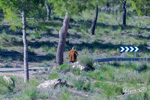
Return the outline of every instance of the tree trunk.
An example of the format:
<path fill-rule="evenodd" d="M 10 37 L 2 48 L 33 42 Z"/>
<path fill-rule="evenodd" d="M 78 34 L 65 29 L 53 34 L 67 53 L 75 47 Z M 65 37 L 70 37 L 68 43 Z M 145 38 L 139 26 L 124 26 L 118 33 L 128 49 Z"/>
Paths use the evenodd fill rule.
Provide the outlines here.
<path fill-rule="evenodd" d="M 63 25 L 60 30 L 59 33 L 59 40 L 57 50 L 56 59 L 58 65 L 59 63 L 59 65 L 63 64 L 63 54 L 65 45 L 66 37 L 69 25 L 70 19 L 70 17 L 68 17 L 68 13 L 67 11 L 64 19 L 63 24 Z"/>
<path fill-rule="evenodd" d="M 22 23 L 23 25 L 22 29 L 23 37 L 24 51 L 24 71 L 25 75 L 24 80 L 25 84 L 29 79 L 29 75 L 28 64 L 28 50 L 27 46 L 28 48 L 27 44 L 26 33 L 26 20 L 25 11 L 23 8 L 22 15 Z"/>
<path fill-rule="evenodd" d="M 123 15 L 123 25 L 126 26 L 126 0 L 124 0 L 123 5 L 124 14 Z"/>
<path fill-rule="evenodd" d="M 97 21 L 98 13 L 98 5 L 96 5 L 95 12 L 94 20 L 93 21 L 91 29 L 91 35 L 94 35 L 95 34 L 95 30 Z"/>
<path fill-rule="evenodd" d="M 146 92 L 144 95 L 144 100 L 150 100 L 147 98 L 149 98 Z"/>
<path fill-rule="evenodd" d="M 111 7 L 110 6 L 110 4 L 108 0 L 107 0 L 106 5 L 107 8 Z"/>
<path fill-rule="evenodd" d="M 145 16 L 148 16 L 148 10 L 146 8 L 145 12 Z"/>
<path fill-rule="evenodd" d="M 49 5 L 45 2 L 45 6 L 47 11 L 47 19 L 45 20 L 49 21 L 50 20 L 51 10 Z"/>

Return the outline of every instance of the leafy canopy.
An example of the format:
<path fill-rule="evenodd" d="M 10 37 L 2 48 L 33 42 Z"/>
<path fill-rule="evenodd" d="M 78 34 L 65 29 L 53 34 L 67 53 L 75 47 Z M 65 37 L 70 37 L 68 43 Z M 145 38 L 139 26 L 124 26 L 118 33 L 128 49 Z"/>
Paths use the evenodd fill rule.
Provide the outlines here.
<path fill-rule="evenodd" d="M 48 2 L 50 2 L 53 6 L 55 14 L 56 13 L 59 15 L 65 15 L 66 11 L 68 11 L 69 15 L 70 16 L 75 14 L 79 14 L 84 10 L 90 5 L 90 1 L 92 0 L 48 0 Z"/>
<path fill-rule="evenodd" d="M 150 0 L 130 0 L 132 1 L 132 5 L 133 9 L 135 9 L 137 11 L 138 15 L 144 15 L 146 10 L 148 14 L 149 12 L 150 14 Z"/>
<path fill-rule="evenodd" d="M 21 11 L 22 13 L 23 7 L 26 13 L 26 16 L 32 12 L 34 12 L 35 8 L 36 10 L 39 5 L 44 5 L 43 0 L 0 0 L 0 8 L 2 8 L 4 13 L 5 20 L 7 23 L 8 21 L 10 25 L 11 23 L 11 27 L 10 28 L 14 30 L 16 30 L 16 27 L 20 27 L 22 26 L 21 23 L 21 18 L 19 20 L 19 17 L 21 17 Z"/>

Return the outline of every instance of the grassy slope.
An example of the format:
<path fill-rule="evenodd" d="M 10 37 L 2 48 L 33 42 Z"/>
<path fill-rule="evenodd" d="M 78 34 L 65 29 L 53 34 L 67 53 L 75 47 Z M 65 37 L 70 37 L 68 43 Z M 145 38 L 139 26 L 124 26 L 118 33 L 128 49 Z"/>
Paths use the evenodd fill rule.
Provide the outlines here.
<path fill-rule="evenodd" d="M 35 83 L 34 81 L 28 84 L 33 84 L 33 90 L 28 90 L 29 86 L 20 91 L 18 88 L 14 90 L 16 92 L 13 92 L 14 96 L 13 98 L 24 99 L 28 98 L 32 99 L 36 97 L 39 98 L 44 99 L 53 97 L 59 99 L 68 100 L 74 98 L 74 100 L 88 99 L 99 100 L 99 98 L 103 98 L 104 100 L 112 98 L 121 94 L 120 88 L 126 87 L 131 88 L 131 87 L 136 88 L 142 87 L 143 85 L 148 88 L 147 94 L 150 94 L 149 88 L 150 80 L 150 66 L 147 62 L 142 63 L 129 63 L 109 65 L 105 64 L 101 67 L 96 67 L 96 70 L 88 72 L 76 70 L 69 70 L 75 76 L 68 77 L 69 73 L 63 74 L 58 72 L 58 76 L 67 80 L 74 83 L 75 88 L 77 91 L 73 89 L 70 91 L 65 88 L 48 91 L 36 91 L 35 88 L 39 82 L 51 78 L 57 74 L 55 73 L 51 73 L 55 75 L 35 75 Z M 119 52 L 119 47 L 121 46 L 128 45 L 139 46 L 141 52 L 137 53 L 138 57 L 149 57 L 149 51 L 147 43 L 149 42 L 149 26 L 149 17 L 142 17 L 132 16 L 128 17 L 127 21 L 128 27 L 121 27 L 122 18 L 121 13 L 115 14 L 99 13 L 98 21 L 96 29 L 96 35 L 92 37 L 90 35 L 90 27 L 93 16 L 94 11 L 86 11 L 80 17 L 76 16 L 73 17 L 74 20 L 71 20 L 70 27 L 67 36 L 65 51 L 65 62 L 68 62 L 68 52 L 74 44 L 79 52 L 80 56 L 85 55 L 91 56 L 91 55 L 95 58 L 107 57 L 116 56 L 123 56 Z M 29 29 L 26 31 L 30 34 L 28 36 L 29 50 L 29 55 L 30 67 L 37 66 L 45 66 L 55 64 L 55 57 L 58 39 L 58 33 L 62 23 L 62 18 L 53 18 L 52 22 L 47 23 L 47 31 L 42 31 L 36 32 L 35 30 Z M 0 48 L 2 61 L 1 67 L 22 67 L 22 50 L 21 31 L 15 32 L 11 31 L 7 32 L 8 28 L 0 28 L 6 30 L 7 35 L 2 30 L 0 36 L 1 42 Z M 144 92 L 131 95 L 120 98 L 122 100 L 134 100 L 136 99 L 143 100 L 144 96 Z M 86 85 L 84 86 L 84 82 L 80 81 L 75 81 L 79 78 L 83 79 L 86 75 L 91 81 L 90 86 Z M 131 58 L 134 54 L 132 53 L 127 53 L 126 56 Z M 86 91 L 82 90 L 84 87 L 91 87 Z M 23 84 L 19 86 L 19 84 L 17 83 L 17 87 L 23 87 Z M 9 97 L 9 96 L 0 94 L 5 97 Z M 41 35 L 34 33 L 42 33 Z M 22 92 L 24 96 L 20 96 Z M 61 96 L 58 98 L 58 93 Z M 21 82 L 18 80 L 17 82 Z"/>

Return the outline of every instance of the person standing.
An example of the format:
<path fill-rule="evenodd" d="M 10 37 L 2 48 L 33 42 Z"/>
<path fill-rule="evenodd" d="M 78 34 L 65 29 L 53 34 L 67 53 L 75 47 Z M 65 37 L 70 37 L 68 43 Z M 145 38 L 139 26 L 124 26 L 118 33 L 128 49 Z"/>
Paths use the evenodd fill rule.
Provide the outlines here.
<path fill-rule="evenodd" d="M 75 50 L 75 47 L 71 47 L 73 48 L 69 51 L 68 56 L 69 54 L 69 62 L 72 62 L 73 63 L 77 61 L 78 52 Z"/>

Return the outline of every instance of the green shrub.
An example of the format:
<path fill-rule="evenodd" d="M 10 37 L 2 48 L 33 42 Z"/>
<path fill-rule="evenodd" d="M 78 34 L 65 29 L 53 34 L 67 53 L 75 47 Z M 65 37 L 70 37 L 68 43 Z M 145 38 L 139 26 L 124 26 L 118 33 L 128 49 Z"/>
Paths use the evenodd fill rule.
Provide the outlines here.
<path fill-rule="evenodd" d="M 148 68 L 149 67 L 145 64 L 143 64 L 143 65 L 135 69 L 139 72 L 142 72 L 147 70 Z"/>
<path fill-rule="evenodd" d="M 46 52 L 50 49 L 49 46 L 42 46 L 41 49 L 42 47 L 42 51 Z"/>
<path fill-rule="evenodd" d="M 31 99 L 32 100 L 36 100 L 37 96 L 37 94 L 36 87 L 34 87 L 30 85 L 29 85 L 23 89 L 22 92 L 22 96 L 18 98 L 21 100 L 22 99 L 23 100 L 27 100 Z"/>
<path fill-rule="evenodd" d="M 38 96 L 36 87 L 39 85 L 39 82 L 35 80 L 31 80 L 27 83 L 23 85 L 26 85 L 23 87 L 21 93 L 20 91 L 21 95 L 14 95 L 13 97 L 17 98 L 17 100 L 36 100 Z"/>
<path fill-rule="evenodd" d="M 44 94 L 41 94 L 40 93 L 39 98 L 44 99 L 48 99 L 48 95 Z"/>
<path fill-rule="evenodd" d="M 35 80 L 31 80 L 30 79 L 29 84 L 33 84 L 31 85 L 35 87 L 39 85 L 39 82 Z"/>
<path fill-rule="evenodd" d="M 57 50 L 57 48 L 55 47 L 51 47 L 50 50 L 52 52 L 56 52 Z"/>
<path fill-rule="evenodd" d="M 83 55 L 81 56 L 89 54 L 89 50 L 86 48 L 84 49 L 83 49 L 81 53 L 79 53 Z M 79 56 L 80 59 L 80 54 Z"/>
<path fill-rule="evenodd" d="M 130 62 L 126 63 L 125 64 L 124 62 L 123 67 L 127 68 L 136 69 L 137 66 L 136 63 Z"/>
<path fill-rule="evenodd" d="M 84 38 L 85 40 L 89 40 L 90 37 L 89 36 L 85 36 Z"/>
<path fill-rule="evenodd" d="M 118 87 L 114 85 L 102 82 L 100 82 L 100 85 L 99 85 L 102 90 L 103 88 L 104 93 L 107 97 L 109 100 L 112 96 L 116 96 L 121 95 L 123 90 L 122 87 Z"/>
<path fill-rule="evenodd" d="M 79 69 L 70 68 L 72 69 L 70 71 L 75 75 L 80 75 L 80 73 L 81 73 Z"/>
<path fill-rule="evenodd" d="M 60 69 L 65 69 L 63 68 L 67 67 L 67 64 L 62 64 L 60 67 Z"/>
<path fill-rule="evenodd" d="M 70 100 L 70 95 L 71 95 L 69 91 L 65 89 L 61 94 L 60 96 L 62 100 Z"/>
<path fill-rule="evenodd" d="M 81 78 L 73 80 L 74 88 L 75 86 L 77 90 L 91 91 L 92 91 L 91 84 L 92 83 L 88 80 L 86 80 L 86 81 Z"/>
<path fill-rule="evenodd" d="M 96 71 L 92 71 L 88 72 L 87 76 L 88 76 L 93 79 L 98 80 L 102 80 L 103 78 L 103 77 L 99 70 L 94 70 Z"/>
<path fill-rule="evenodd" d="M 101 87 L 101 82 L 94 82 L 92 85 L 92 87 L 98 88 Z"/>
<path fill-rule="evenodd" d="M 57 72 L 54 72 L 47 77 L 52 80 L 55 79 L 59 78 L 59 76 Z"/>
<path fill-rule="evenodd" d="M 77 89 L 78 90 L 82 90 L 82 88 L 84 84 L 84 80 L 80 79 L 76 80 L 73 81 L 74 85 Z"/>
<path fill-rule="evenodd" d="M 90 70 L 94 70 L 93 63 L 93 58 L 92 58 L 88 56 L 87 56 L 83 55 L 85 56 L 80 56 L 79 59 L 80 63 L 84 65 L 85 66 L 85 70 L 88 70 L 86 71 Z"/>
<path fill-rule="evenodd" d="M 5 81 L 1 75 L 0 77 L 0 94 L 4 94 L 8 92 L 13 92 L 13 91 L 15 87 L 15 85 L 14 84 L 10 84 Z M 14 79 L 13 78 L 13 80 L 14 80 Z"/>
<path fill-rule="evenodd" d="M 107 34 L 109 33 L 109 30 L 104 30 L 104 33 Z"/>
<path fill-rule="evenodd" d="M 86 26 L 82 25 L 80 25 L 80 30 L 84 30 L 84 31 L 88 32 L 88 28 Z"/>
<path fill-rule="evenodd" d="M 5 42 L 10 42 L 11 41 L 11 37 L 8 35 L 7 35 L 5 30 L 3 30 L 2 35 L 1 33 L 0 39 Z"/>
<path fill-rule="evenodd" d="M 35 31 L 35 37 L 37 38 L 41 38 L 42 29 L 41 31 L 38 31 L 38 29 L 33 30 Z"/>
<path fill-rule="evenodd" d="M 90 81 L 86 81 L 83 85 L 82 89 L 83 87 L 83 90 L 88 91 L 90 91 L 91 87 L 90 89 L 91 85 L 91 82 Z"/>
<path fill-rule="evenodd" d="M 71 65 L 67 64 L 64 64 L 60 66 L 59 70 L 62 72 L 67 73 L 65 72 L 70 72 L 71 68 Z"/>
<path fill-rule="evenodd" d="M 141 33 L 139 32 L 141 31 L 139 27 L 137 27 L 136 30 L 137 33 Z"/>
<path fill-rule="evenodd" d="M 34 48 L 31 48 L 31 46 L 28 46 L 28 53 L 31 55 L 35 55 Z"/>

